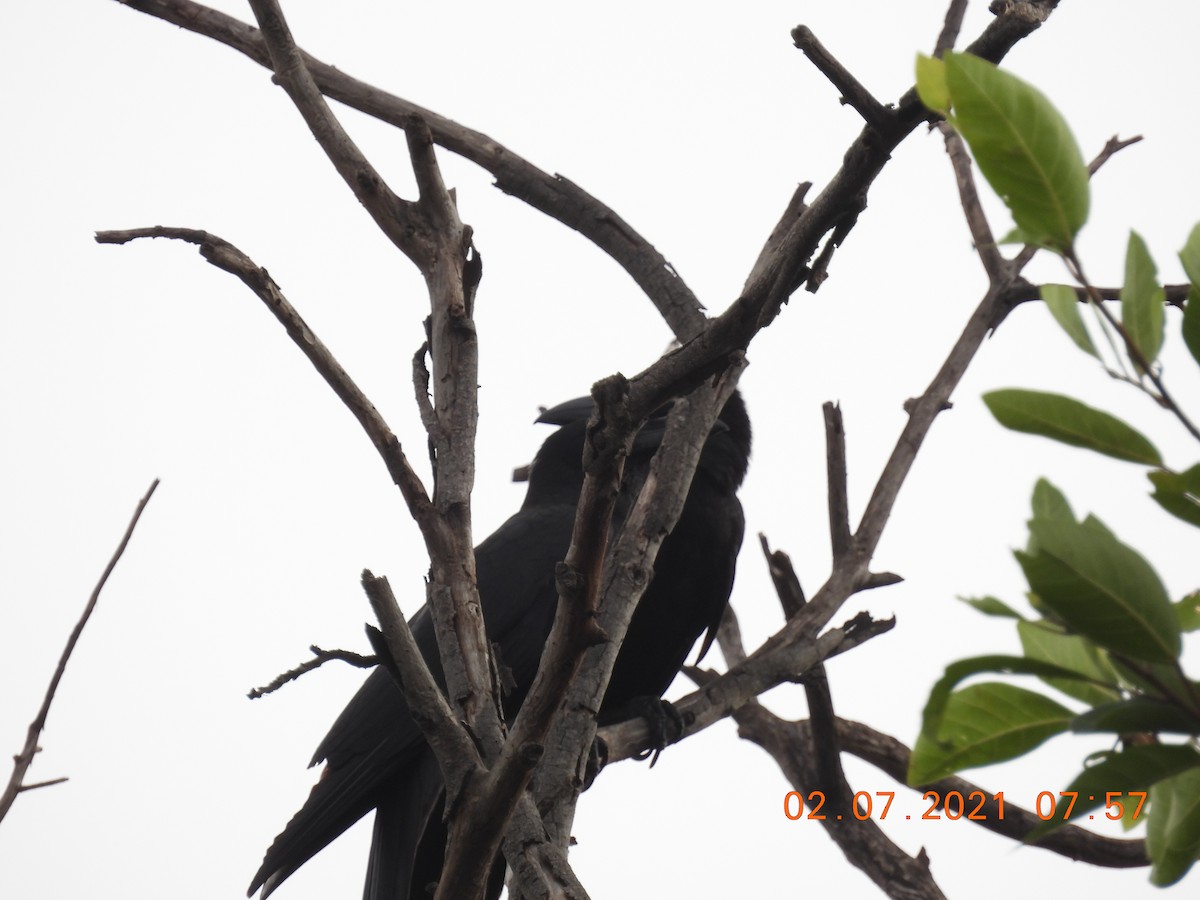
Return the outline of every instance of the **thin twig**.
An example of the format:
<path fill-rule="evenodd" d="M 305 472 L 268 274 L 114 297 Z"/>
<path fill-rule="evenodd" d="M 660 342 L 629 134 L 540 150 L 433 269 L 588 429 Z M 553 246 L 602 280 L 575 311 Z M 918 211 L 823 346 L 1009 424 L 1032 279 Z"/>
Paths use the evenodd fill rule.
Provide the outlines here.
<path fill-rule="evenodd" d="M 1200 431 L 1174 399 L 1167 389 L 1159 373 L 1155 371 L 1153 365 L 1133 340 L 1124 326 L 1109 312 L 1098 293 L 1091 286 L 1076 255 L 1071 251 L 1063 255 L 1072 274 L 1088 291 L 1093 306 L 1122 340 L 1127 353 L 1137 370 L 1149 378 L 1158 393 L 1158 400 L 1162 406 L 1170 411 L 1193 437 L 1200 441 Z"/>
<path fill-rule="evenodd" d="M 957 131 L 944 121 L 937 125 L 942 134 L 955 176 L 961 204 L 976 251 L 990 280 L 997 280 L 1003 277 L 1006 263 L 998 248 L 978 195 L 972 171 L 972 163 L 964 141 Z"/>
<path fill-rule="evenodd" d="M 359 668 L 369 668 L 375 666 L 378 661 L 377 657 L 365 655 L 343 650 L 325 650 L 314 644 L 308 648 L 315 658 L 304 662 L 298 666 L 278 675 L 266 686 L 251 689 L 247 695 L 249 699 L 258 699 L 280 689 L 286 684 L 296 680 L 308 672 L 316 669 L 329 661 L 340 661 Z"/>
<path fill-rule="evenodd" d="M 60 777 L 39 782 L 23 784 L 19 787 L 18 792 L 23 793 L 29 791 L 56 785 L 67 782 L 70 779 L 66 776 Z"/>
<path fill-rule="evenodd" d="M 1103 149 L 1088 165 L 1088 175 L 1092 176 L 1116 153 L 1144 139 L 1140 134 L 1127 139 L 1121 139 L 1115 135 L 1106 142 Z"/>
<path fill-rule="evenodd" d="M 1003 303 L 1010 308 L 1029 302 L 1041 302 L 1040 287 L 1022 278 L 1014 281 L 1005 292 Z M 1163 284 L 1164 303 L 1182 311 L 1186 303 L 1191 289 L 1191 284 Z M 1112 286 L 1096 286 L 1091 289 L 1103 302 L 1119 302 L 1121 288 Z M 1079 303 L 1088 304 L 1093 301 L 1088 288 L 1076 285 L 1072 287 Z M 1014 261 L 1014 266 L 1022 263 L 1020 254 Z"/>
<path fill-rule="evenodd" d="M 155 479 L 139 502 L 122 538 L 92 592 L 81 616 L 72 630 L 50 681 L 42 703 L 35 718 L 28 728 L 25 743 L 21 751 L 14 756 L 14 767 L 4 792 L 0 796 L 0 821 L 6 816 L 18 793 L 35 788 L 60 783 L 67 779 L 61 778 L 23 786 L 24 777 L 40 749 L 38 742 L 46 723 L 50 707 L 53 701 L 69 660 L 97 604 L 101 592 L 125 550 L 145 508 L 159 484 L 159 480 Z"/>

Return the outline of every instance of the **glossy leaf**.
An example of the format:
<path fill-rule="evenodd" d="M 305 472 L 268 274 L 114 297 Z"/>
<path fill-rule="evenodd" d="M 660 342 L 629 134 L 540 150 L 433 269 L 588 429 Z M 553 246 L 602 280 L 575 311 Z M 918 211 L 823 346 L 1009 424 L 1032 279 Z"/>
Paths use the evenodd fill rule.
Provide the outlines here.
<path fill-rule="evenodd" d="M 949 114 L 951 103 L 950 91 L 947 84 L 944 64 L 940 59 L 918 54 L 916 64 L 916 84 L 918 95 L 924 105 L 931 110 L 945 116 Z"/>
<path fill-rule="evenodd" d="M 1076 521 L 1074 514 L 1065 495 L 1054 485 L 1045 478 L 1039 478 L 1035 484 L 1032 499 L 1033 518 L 1037 519 L 1058 520 L 1072 522 Z"/>
<path fill-rule="evenodd" d="M 1019 656 L 994 654 L 958 660 L 948 665 L 943 675 L 932 688 L 923 713 L 922 732 L 936 736 L 948 697 L 955 687 L 964 680 L 978 674 L 986 673 L 993 674 L 1026 675 L 1078 679 L 1083 677 L 1077 672 L 1054 664 Z"/>
<path fill-rule="evenodd" d="M 984 597 L 958 597 L 959 600 L 969 605 L 985 615 L 997 617 L 1024 619 L 1021 614 L 995 597 L 986 596 Z"/>
<path fill-rule="evenodd" d="M 1117 734 L 1146 733 L 1163 733 L 1187 735 L 1200 734 L 1200 720 L 1184 711 L 1176 704 L 1162 700 L 1144 697 L 1134 698 L 1100 705 L 1076 717 L 1071 726 L 1071 730 L 1078 733 L 1109 732 Z"/>
<path fill-rule="evenodd" d="M 1161 456 L 1152 443 L 1132 427 L 1108 413 L 1090 407 L 1075 399 L 1057 394 L 1019 389 L 1003 389 L 983 394 L 983 400 L 993 415 L 1002 425 L 1013 430 L 1040 435 L 1074 446 L 1087 448 L 1122 460 L 1153 465 L 1161 465 Z"/>
<path fill-rule="evenodd" d="M 1076 699 L 1092 705 L 1105 704 L 1119 699 L 1118 676 L 1106 659 L 1093 643 L 1079 636 L 1064 634 L 1045 623 L 1023 621 L 1016 625 L 1024 653 L 1029 658 L 1054 663 L 1077 672 L 1088 680 L 1048 677 L 1042 678 L 1048 685 Z"/>
<path fill-rule="evenodd" d="M 1181 473 L 1160 469 L 1147 473 L 1155 489 L 1151 496 L 1167 512 L 1190 524 L 1200 527 L 1200 464 L 1193 466 Z"/>
<path fill-rule="evenodd" d="M 1074 714 L 1068 708 L 1041 694 L 1011 685 L 995 682 L 973 684 L 948 696 L 936 738 L 922 732 L 912 753 L 909 774 L 910 784 L 926 784 L 960 770 L 1007 760 L 1026 753 L 1049 738 L 1066 730 Z"/>
<path fill-rule="evenodd" d="M 1157 270 L 1144 241 L 1136 232 L 1131 232 L 1127 247 L 1124 284 L 1121 290 L 1122 323 L 1130 340 L 1141 352 L 1148 364 L 1154 363 L 1162 345 L 1164 333 L 1164 292 L 1157 279 Z"/>
<path fill-rule="evenodd" d="M 1130 661 L 1129 664 L 1117 658 L 1112 658 L 1111 661 L 1123 684 L 1148 696 L 1156 697 L 1165 696 L 1188 698 L 1200 692 L 1200 683 L 1192 683 L 1176 666 L 1176 662 L 1156 664 Z"/>
<path fill-rule="evenodd" d="M 970 54 L 946 53 L 944 57 L 946 79 L 953 110 L 953 123 L 967 141 L 983 175 L 1008 206 L 1024 239 L 1059 250 L 1067 249 L 1086 220 L 1089 203 L 1088 175 L 1080 150 L 1064 119 L 1040 91 L 992 64 Z"/>
<path fill-rule="evenodd" d="M 1101 807 L 1105 809 L 1104 815 L 1119 818 L 1117 804 L 1123 805 L 1137 800 L 1127 797 L 1129 792 L 1147 790 L 1152 785 L 1163 780 L 1200 767 L 1200 753 L 1187 746 L 1155 744 L 1131 746 L 1121 751 L 1104 755 L 1101 761 L 1087 768 L 1074 779 L 1066 790 L 1077 793 L 1078 798 L 1071 812 L 1071 821 Z M 1059 827 L 1067 821 L 1059 814 L 1054 819 L 1042 823 L 1025 838 L 1032 841 Z M 1147 814 L 1147 807 L 1142 808 L 1142 818 Z M 1108 794 L 1119 794 L 1123 796 L 1109 798 Z M 1107 805 L 1110 798 L 1114 805 Z"/>
<path fill-rule="evenodd" d="M 1030 585 L 1041 601 L 1075 632 L 1108 649 L 1150 662 L 1170 662 L 1179 655 L 1181 644 L 1178 622 L 1162 582 L 1152 567 L 1138 553 L 1115 538 L 1098 520 L 1090 517 L 1082 523 L 1033 519 L 1029 527 L 1037 542 L 1037 554 L 1016 553 Z"/>
<path fill-rule="evenodd" d="M 1200 855 L 1200 769 L 1193 769 L 1157 783 L 1150 789 L 1151 817 L 1148 824 L 1146 839 L 1147 850 L 1151 860 L 1151 883 L 1161 887 L 1176 883 L 1184 876 Z"/>
<path fill-rule="evenodd" d="M 1182 631 L 1189 632 L 1200 630 L 1200 590 L 1189 594 L 1175 604 L 1175 611 Z"/>
<path fill-rule="evenodd" d="M 1179 254 L 1185 272 L 1192 286 L 1184 312 L 1182 327 L 1183 338 L 1193 358 L 1200 364 L 1200 299 L 1200 261 L 1200 223 L 1192 229 L 1184 247 Z"/>
<path fill-rule="evenodd" d="M 1100 358 L 1080 312 L 1080 302 L 1074 289 L 1066 285 L 1056 284 L 1041 285 L 1040 295 L 1054 318 L 1075 344 L 1087 354 Z"/>

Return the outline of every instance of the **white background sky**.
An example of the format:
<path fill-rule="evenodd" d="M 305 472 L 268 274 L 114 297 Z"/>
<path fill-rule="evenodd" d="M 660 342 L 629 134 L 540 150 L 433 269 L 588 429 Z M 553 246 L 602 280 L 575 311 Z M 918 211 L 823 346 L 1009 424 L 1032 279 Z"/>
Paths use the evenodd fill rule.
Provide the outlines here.
<path fill-rule="evenodd" d="M 106 0 L 4 5 L 0 15 L 0 73 L 6 86 L 0 229 L 0 749 L 17 751 L 66 637 L 138 499 L 155 476 L 164 480 L 68 669 L 30 778 L 71 777 L 69 783 L 21 797 L 0 831 L 0 898 L 240 898 L 265 848 L 307 794 L 309 755 L 363 675 L 334 666 L 253 704 L 244 693 L 304 659 L 309 642 L 365 650 L 360 569 L 388 574 L 409 613 L 422 603 L 422 544 L 369 441 L 245 287 L 178 242 L 98 247 L 93 230 L 164 224 L 207 229 L 236 243 L 269 271 L 388 418 L 418 465 L 425 454 L 409 376 L 427 300 L 412 267 L 371 225 L 265 71 L 232 51 Z M 945 7 L 939 2 L 753 3 L 735 14 L 715 5 L 613 2 L 588 13 L 560 4 L 293 2 L 284 3 L 299 43 L 323 60 L 492 135 L 545 169 L 565 174 L 611 205 L 660 249 L 713 313 L 730 303 L 797 181 L 826 182 L 861 123 L 789 41 L 791 27 L 804 22 L 884 102 L 909 87 L 915 52 L 932 48 Z M 898 628 L 828 667 L 837 711 L 912 743 L 928 688 L 952 658 L 1017 649 L 1011 626 L 978 616 L 953 598 L 988 592 L 1019 603 L 1024 585 L 1009 549 L 1022 544 L 1032 482 L 1043 473 L 1154 561 L 1175 598 L 1195 587 L 1195 532 L 1156 510 L 1139 469 L 1001 430 L 978 399 L 992 387 L 1023 386 L 1079 394 L 1145 428 L 1178 468 L 1196 461 L 1196 446 L 1145 399 L 1106 378 L 1059 334 L 1042 308 L 1026 305 L 986 344 L 921 455 L 881 544 L 876 566 L 905 575 L 904 585 L 854 598 L 845 611 L 898 616 Z M 857 516 L 904 420 L 902 402 L 923 390 L 984 289 L 939 138 L 919 131 L 896 152 L 819 295 L 800 294 L 753 347 L 742 384 L 755 426 L 755 454 L 743 497 L 751 539 L 760 531 L 792 555 L 810 592 L 828 572 L 821 401 L 840 400 L 846 415 L 852 505 Z M 584 240 L 492 188 L 487 173 L 441 154 L 485 262 L 477 310 L 482 370 L 476 536 L 485 536 L 519 505 L 523 489 L 509 478 L 545 438 L 535 408 L 582 394 L 601 375 L 642 370 L 667 344 L 669 332 L 629 278 Z M 877 896 L 814 823 L 783 818 L 784 781 L 773 762 L 724 723 L 666 753 L 655 770 L 629 763 L 611 768 L 581 802 L 573 862 L 594 897 Z M 1192 4 L 1069 0 L 1008 62 L 1061 106 L 1089 157 L 1114 133 L 1147 135 L 1098 177 L 1081 251 L 1097 281 L 1118 283 L 1128 227 L 1142 231 L 1167 281 L 1183 280 L 1175 253 L 1200 212 L 1194 160 L 1197 10 Z M 927 847 L 936 878 L 950 897 L 1050 896 L 1151 897 L 1145 871 L 1096 870 L 953 823 L 904 822 L 893 813 L 885 827 L 910 852 Z M 1058 738 L 1022 762 L 969 775 L 1015 803 L 1063 787 L 1100 740 Z M 359 896 L 369 828 L 360 826 L 290 879 L 279 900 Z M 754 539 L 746 543 L 733 601 L 752 645 L 781 623 Z M 402 134 L 338 107 L 342 120 L 398 190 L 412 194 Z M 1195 415 L 1200 386 L 1168 314 L 1167 381 Z M 875 769 L 847 764 L 854 787 L 872 792 L 896 787 Z M 782 715 L 803 715 L 802 689 L 784 686 L 767 699 Z M 963 34 L 976 36 L 990 16 L 975 2 Z M 921 798 L 901 791 L 894 810 L 919 814 Z M 1062 279 L 1048 259 L 1031 270 L 1039 278 Z M 242 2 L 219 7 L 249 20 Z"/>

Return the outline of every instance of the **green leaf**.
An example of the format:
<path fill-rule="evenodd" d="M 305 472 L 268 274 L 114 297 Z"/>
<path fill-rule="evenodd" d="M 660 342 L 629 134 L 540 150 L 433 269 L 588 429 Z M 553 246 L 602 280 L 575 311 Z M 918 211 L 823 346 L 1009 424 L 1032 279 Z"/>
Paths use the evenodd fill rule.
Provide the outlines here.
<path fill-rule="evenodd" d="M 1092 705 L 1108 703 L 1119 699 L 1118 676 L 1106 659 L 1093 643 L 1079 636 L 1064 634 L 1045 623 L 1023 621 L 1017 624 L 1017 630 L 1026 657 L 1060 665 L 1078 673 L 1090 680 L 1066 679 L 1051 677 L 1042 678 L 1048 685 L 1076 699 Z"/>
<path fill-rule="evenodd" d="M 954 688 L 963 680 L 979 673 L 1020 674 L 1081 680 L 1084 676 L 1062 666 L 1018 656 L 1000 655 L 988 655 L 960 660 L 948 665 L 943 676 L 932 688 L 923 713 L 922 728 L 918 743 L 926 746 L 925 759 L 940 758 L 941 752 L 940 735 Z M 909 783 L 915 785 L 923 782 L 914 780 L 914 770 L 919 775 L 925 775 L 921 768 L 914 769 L 917 759 L 915 755 L 910 766 Z"/>
<path fill-rule="evenodd" d="M 1200 285 L 1200 222 L 1192 228 L 1184 247 L 1179 251 L 1179 257 L 1186 275 L 1193 285 Z"/>
<path fill-rule="evenodd" d="M 1071 726 L 1071 730 L 1078 733 L 1111 732 L 1117 734 L 1150 733 L 1165 733 L 1189 735 L 1200 734 L 1200 720 L 1184 711 L 1176 704 L 1162 700 L 1144 697 L 1134 698 L 1100 705 L 1076 717 Z"/>
<path fill-rule="evenodd" d="M 960 770 L 1010 759 L 1024 754 L 1049 738 L 1066 730 L 1074 714 L 1067 708 L 1045 696 L 1022 688 L 997 682 L 987 682 L 969 686 L 948 696 L 936 738 L 921 734 L 911 756 L 909 779 L 912 784 L 926 784 Z"/>
<path fill-rule="evenodd" d="M 1194 591 L 1173 605 L 1182 631 L 1189 632 L 1200 630 L 1200 591 Z"/>
<path fill-rule="evenodd" d="M 1182 333 L 1185 343 L 1194 359 L 1200 364 L 1200 302 L 1193 302 L 1200 294 L 1200 224 L 1197 224 L 1190 233 L 1186 243 L 1179 254 L 1184 270 L 1192 286 L 1184 312 L 1182 327 Z"/>
<path fill-rule="evenodd" d="M 1194 359 L 1200 364 L 1200 298 L 1200 287 L 1194 284 L 1189 290 L 1188 298 L 1185 305 L 1181 330 L 1185 343 Z"/>
<path fill-rule="evenodd" d="M 1190 524 L 1200 527 L 1200 464 L 1196 464 L 1180 474 L 1162 468 L 1147 473 L 1155 488 L 1151 496 L 1167 512 Z"/>
<path fill-rule="evenodd" d="M 1184 876 L 1200 855 L 1200 769 L 1193 769 L 1156 783 L 1150 790 L 1151 813 L 1146 834 L 1147 851 L 1151 859 L 1151 883 L 1161 887 L 1176 883 Z"/>
<path fill-rule="evenodd" d="M 1161 466 L 1161 456 L 1152 443 L 1137 431 L 1116 417 L 1063 395 L 1020 389 L 1002 389 L 983 394 L 983 400 L 995 418 L 1004 426 L 1013 430 L 1040 435 L 1071 445 L 1085 448 L 1126 461 Z"/>
<path fill-rule="evenodd" d="M 1069 679 L 1083 679 L 1079 673 L 1055 664 L 1018 656 L 994 654 L 959 660 L 948 665 L 942 677 L 932 687 L 923 713 L 922 732 L 932 737 L 936 736 L 949 695 L 958 684 L 967 678 L 982 673 L 1031 675 L 1041 677 L 1057 677 Z"/>
<path fill-rule="evenodd" d="M 1074 289 L 1066 285 L 1056 284 L 1041 285 L 1040 295 L 1054 318 L 1076 345 L 1085 352 L 1099 359 L 1098 353 L 1087 330 L 1079 310 L 1080 303 Z"/>
<path fill-rule="evenodd" d="M 1015 553 L 1034 592 L 1069 628 L 1108 649 L 1151 662 L 1172 662 L 1180 653 L 1181 641 L 1177 619 L 1161 580 L 1148 562 L 1132 549 L 1115 538 L 1098 520 L 1090 517 L 1082 523 L 1069 523 L 1059 520 L 1033 519 L 1029 527 L 1037 542 L 1037 554 Z"/>
<path fill-rule="evenodd" d="M 1146 790 L 1152 785 L 1163 780 L 1200 767 L 1200 754 L 1188 746 L 1156 744 L 1131 746 L 1119 752 L 1105 754 L 1101 761 L 1087 768 L 1075 778 L 1066 790 L 1077 794 L 1078 798 L 1071 812 L 1071 820 L 1077 819 L 1102 805 L 1106 808 L 1103 815 L 1118 818 L 1116 802 L 1122 806 L 1138 800 L 1127 796 L 1129 792 Z M 1059 813 L 1053 819 L 1042 823 L 1026 836 L 1026 841 L 1031 842 L 1058 828 L 1066 821 Z M 1109 806 L 1107 794 L 1122 794 L 1114 799 L 1114 804 Z M 1146 815 L 1146 807 L 1142 808 L 1142 815 Z"/>
<path fill-rule="evenodd" d="M 1127 248 L 1124 285 L 1121 290 L 1122 323 L 1131 342 L 1141 351 L 1148 365 L 1154 362 L 1162 345 L 1164 333 L 1164 292 L 1157 279 L 1157 270 L 1144 241 L 1136 232 L 1131 231 Z"/>
<path fill-rule="evenodd" d="M 1045 478 L 1040 478 L 1036 481 L 1032 497 L 1033 519 L 1057 520 L 1074 523 L 1076 520 L 1065 494 Z"/>
<path fill-rule="evenodd" d="M 950 112 L 951 100 L 946 80 L 945 67 L 942 60 L 918 54 L 916 64 L 916 84 L 918 95 L 924 105 L 931 110 L 946 116 Z"/>
<path fill-rule="evenodd" d="M 1038 244 L 1062 251 L 1071 247 L 1076 234 L 1087 219 L 1089 200 L 1088 175 L 1080 150 L 1064 119 L 1041 92 L 992 64 L 970 54 L 946 53 L 944 57 L 946 82 L 949 89 L 954 115 L 953 123 L 969 145 L 985 178 L 1009 207 L 1018 228 Z"/>
<path fill-rule="evenodd" d="M 1200 683 L 1190 682 L 1178 667 L 1175 660 L 1167 664 L 1152 664 L 1112 658 L 1111 662 L 1125 685 L 1129 688 L 1148 696 L 1161 699 L 1170 698 L 1182 699 L 1187 703 L 1200 689 Z"/>
<path fill-rule="evenodd" d="M 978 597 L 960 597 L 956 598 L 971 606 L 985 615 L 1018 619 L 1023 619 L 1022 615 L 998 599 L 992 596 Z"/>

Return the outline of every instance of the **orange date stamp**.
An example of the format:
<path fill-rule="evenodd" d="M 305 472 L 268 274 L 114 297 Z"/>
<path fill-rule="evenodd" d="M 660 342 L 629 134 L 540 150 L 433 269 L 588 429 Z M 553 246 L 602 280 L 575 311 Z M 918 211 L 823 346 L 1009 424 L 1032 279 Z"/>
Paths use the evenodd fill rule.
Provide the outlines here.
<path fill-rule="evenodd" d="M 1071 819 L 1077 803 L 1086 809 L 1103 801 L 1103 812 L 1089 813 L 1086 818 L 1095 819 L 1099 815 L 1112 821 L 1121 820 L 1130 810 L 1132 820 L 1137 821 L 1147 796 L 1147 791 L 1109 791 L 1100 796 L 1092 794 L 1082 795 L 1076 791 L 1042 791 L 1034 798 L 1033 813 L 1042 821 Z M 850 819 L 865 821 L 870 819 L 885 820 L 892 811 L 895 791 L 859 791 L 854 794 L 850 812 L 834 814 L 825 810 L 827 799 L 823 791 L 811 791 L 806 796 L 797 791 L 789 791 L 784 795 L 783 812 L 788 820 L 804 819 L 817 821 Z M 929 804 L 919 815 L 905 814 L 902 819 L 935 820 L 1003 821 L 1005 817 L 1005 795 L 1003 791 L 990 795 L 978 790 L 964 794 L 959 791 L 926 791 L 921 798 Z"/>

